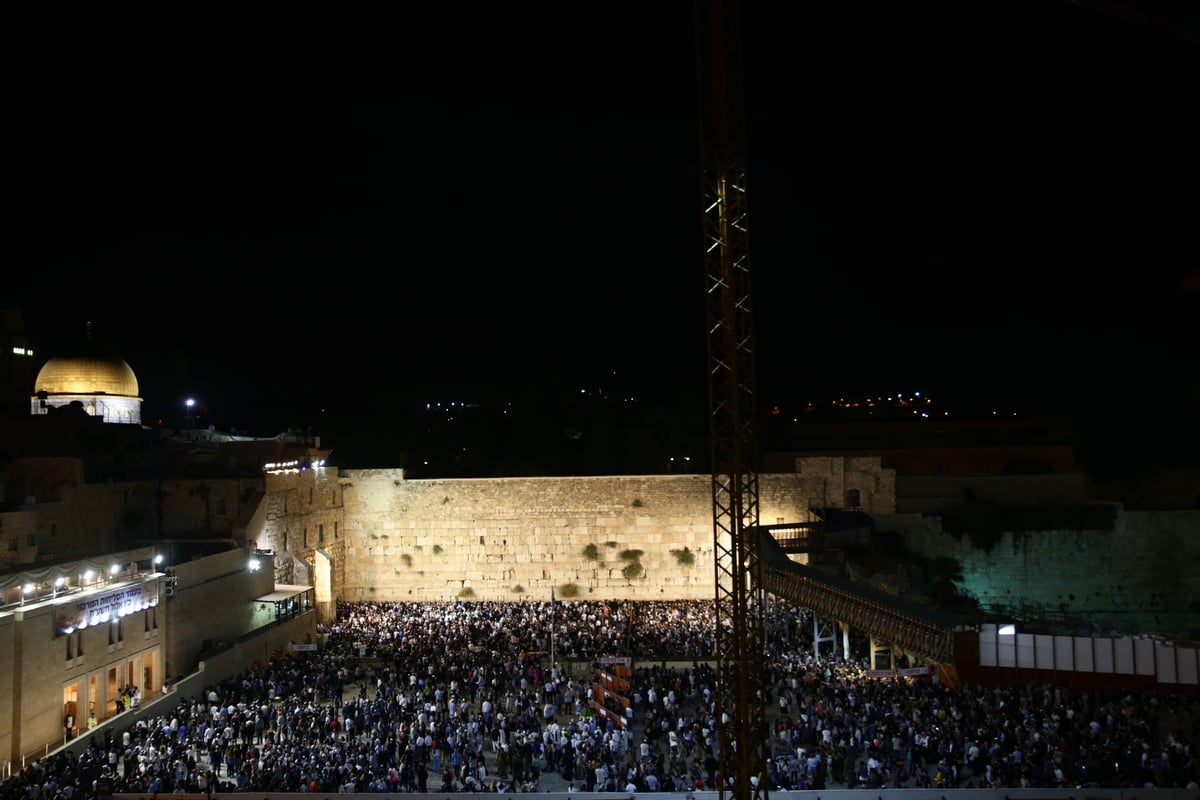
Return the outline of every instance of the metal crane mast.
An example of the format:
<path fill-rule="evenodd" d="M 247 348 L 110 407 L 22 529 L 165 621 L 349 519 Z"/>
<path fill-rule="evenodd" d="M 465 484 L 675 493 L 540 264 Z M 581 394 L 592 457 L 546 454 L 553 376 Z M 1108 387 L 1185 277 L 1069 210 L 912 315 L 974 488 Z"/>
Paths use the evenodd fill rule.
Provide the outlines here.
<path fill-rule="evenodd" d="M 722 800 L 730 790 L 735 798 L 767 797 L 766 769 L 769 743 L 766 723 L 764 594 L 756 533 L 759 521 L 758 451 L 748 224 L 744 110 L 741 80 L 740 23 L 735 0 L 696 0 L 696 41 L 703 220 L 703 253 L 707 307 L 710 433 L 715 562 L 719 793 Z"/>

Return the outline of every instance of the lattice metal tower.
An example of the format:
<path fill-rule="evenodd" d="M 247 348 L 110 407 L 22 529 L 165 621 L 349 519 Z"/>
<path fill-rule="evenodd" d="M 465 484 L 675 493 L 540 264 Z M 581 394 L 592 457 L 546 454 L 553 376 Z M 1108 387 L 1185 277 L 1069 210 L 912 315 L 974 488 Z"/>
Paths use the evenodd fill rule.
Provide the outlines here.
<path fill-rule="evenodd" d="M 759 521 L 758 450 L 751 290 L 740 20 L 735 0 L 696 0 L 696 40 L 703 219 L 703 248 L 707 310 L 711 465 L 716 581 L 716 620 L 719 792 L 722 799 L 730 791 L 735 798 L 767 797 L 766 768 L 769 744 L 766 724 L 765 669 L 765 602 L 756 532 Z"/>

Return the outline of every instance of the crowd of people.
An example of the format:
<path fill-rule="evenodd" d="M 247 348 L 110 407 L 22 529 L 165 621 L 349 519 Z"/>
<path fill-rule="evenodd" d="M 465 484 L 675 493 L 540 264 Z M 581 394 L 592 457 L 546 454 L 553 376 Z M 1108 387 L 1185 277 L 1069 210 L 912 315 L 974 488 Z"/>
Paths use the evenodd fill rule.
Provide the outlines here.
<path fill-rule="evenodd" d="M 713 602 L 568 602 L 342 603 L 334 622 L 322 630 L 319 650 L 284 654 L 121 730 L 78 739 L 68 748 L 35 762 L 3 784 L 1 800 L 88 800 L 111 793 L 248 792 L 538 792 L 548 772 L 572 790 L 642 792 L 715 789 L 722 780 L 716 742 L 720 693 L 708 658 L 716 647 Z M 766 677 L 762 699 L 769 709 L 767 768 L 753 779 L 777 789 L 1015 787 L 1198 787 L 1195 740 L 1200 721 L 1195 695 L 1149 693 L 1103 696 L 1054 685 L 952 689 L 928 678 L 874 677 L 860 662 L 814 653 L 807 612 L 775 605 L 770 612 Z M 592 663 L 634 655 L 624 713 L 596 713 Z"/>

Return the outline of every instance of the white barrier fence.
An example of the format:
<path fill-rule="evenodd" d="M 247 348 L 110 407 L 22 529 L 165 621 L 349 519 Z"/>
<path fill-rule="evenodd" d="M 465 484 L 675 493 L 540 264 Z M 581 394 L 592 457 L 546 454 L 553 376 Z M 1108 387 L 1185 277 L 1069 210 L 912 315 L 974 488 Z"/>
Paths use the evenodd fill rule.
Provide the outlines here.
<path fill-rule="evenodd" d="M 1200 651 L 1193 647 L 1182 647 L 1149 638 L 1105 638 L 1021 633 L 1004 626 L 984 624 L 979 631 L 979 658 L 981 667 L 1011 668 L 1154 677 L 1161 684 L 1196 685 L 1200 680 Z"/>

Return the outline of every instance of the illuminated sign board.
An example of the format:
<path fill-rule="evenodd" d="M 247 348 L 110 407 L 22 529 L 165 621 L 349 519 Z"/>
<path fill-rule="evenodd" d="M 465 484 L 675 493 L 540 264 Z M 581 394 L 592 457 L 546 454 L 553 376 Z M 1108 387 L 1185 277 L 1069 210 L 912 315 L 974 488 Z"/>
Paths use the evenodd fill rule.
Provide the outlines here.
<path fill-rule="evenodd" d="M 63 604 L 57 607 L 55 629 L 57 634 L 65 634 L 104 623 L 158 605 L 158 579 L 137 585 L 124 587 L 80 598 L 73 602 Z"/>

